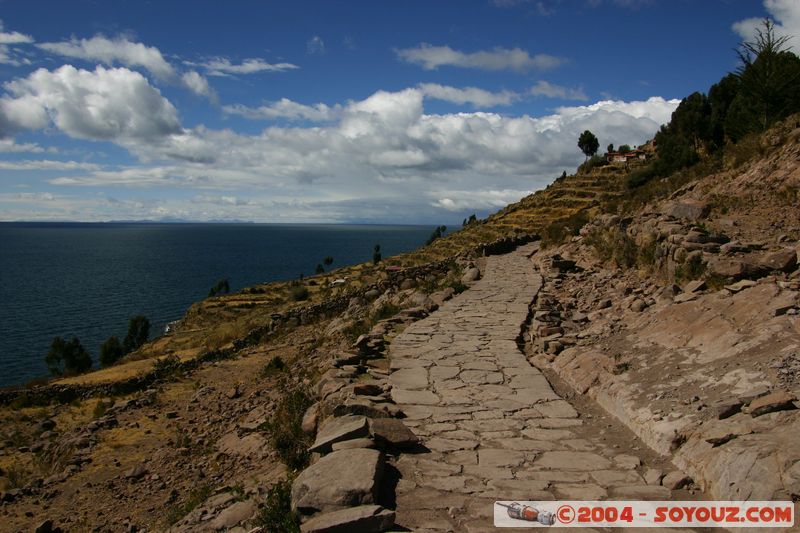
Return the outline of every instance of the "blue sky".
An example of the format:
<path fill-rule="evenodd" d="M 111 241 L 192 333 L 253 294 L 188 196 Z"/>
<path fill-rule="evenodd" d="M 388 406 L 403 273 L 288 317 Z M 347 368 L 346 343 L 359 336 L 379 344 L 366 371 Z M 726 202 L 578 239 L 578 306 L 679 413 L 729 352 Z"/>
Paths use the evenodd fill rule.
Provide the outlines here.
<path fill-rule="evenodd" d="M 0 220 L 243 220 L 265 222 L 455 223 L 472 213 L 483 216 L 545 185 L 564 170 L 572 171 L 583 158 L 576 145 L 578 134 L 587 128 L 595 132 L 604 148 L 608 143 L 637 145 L 652 136 L 684 96 L 706 88 L 737 66 L 734 48 L 764 15 L 772 17 L 783 35 L 800 33 L 800 3 L 793 0 L 722 0 L 697 2 L 678 0 L 497 0 L 434 2 L 179 2 L 97 1 L 39 2 L 0 0 Z"/>

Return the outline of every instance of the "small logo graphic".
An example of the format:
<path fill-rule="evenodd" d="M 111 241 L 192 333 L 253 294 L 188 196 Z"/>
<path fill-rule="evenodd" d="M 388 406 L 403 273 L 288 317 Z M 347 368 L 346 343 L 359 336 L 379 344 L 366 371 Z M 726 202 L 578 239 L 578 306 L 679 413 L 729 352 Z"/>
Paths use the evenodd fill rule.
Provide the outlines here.
<path fill-rule="evenodd" d="M 573 522 L 575 518 L 576 514 L 574 508 L 569 505 L 562 505 L 557 509 L 556 515 L 560 523 L 565 524 L 569 524 Z"/>
<path fill-rule="evenodd" d="M 497 505 L 506 508 L 507 513 L 510 518 L 530 522 L 537 522 L 543 525 L 549 526 L 555 524 L 555 517 L 553 513 L 515 502 L 507 504 L 496 502 Z"/>

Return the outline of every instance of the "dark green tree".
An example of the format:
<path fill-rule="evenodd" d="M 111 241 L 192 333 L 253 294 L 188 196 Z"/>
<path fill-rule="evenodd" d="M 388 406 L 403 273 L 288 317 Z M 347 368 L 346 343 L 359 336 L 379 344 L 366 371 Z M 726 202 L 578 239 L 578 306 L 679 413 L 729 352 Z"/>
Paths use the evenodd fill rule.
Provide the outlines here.
<path fill-rule="evenodd" d="M 124 356 L 125 351 L 121 342 L 116 336 L 111 336 L 101 345 L 99 359 L 100 365 L 104 367 L 111 366 Z"/>
<path fill-rule="evenodd" d="M 764 19 L 762 28 L 757 28 L 754 41 L 743 41 L 737 50 L 740 64 L 736 72 L 741 84 L 741 92 L 755 111 L 758 123 L 759 130 L 763 131 L 775 122 L 789 114 L 797 103 L 798 91 L 797 85 L 800 81 L 800 58 L 785 49 L 789 36 L 777 37 L 774 30 L 774 23 L 769 19 Z"/>
<path fill-rule="evenodd" d="M 435 228 L 431 235 L 426 242 L 426 245 L 429 245 L 437 239 L 442 237 L 446 231 L 446 226 L 442 225 Z"/>
<path fill-rule="evenodd" d="M 226 294 L 230 292 L 230 288 L 228 279 L 221 279 L 209 290 L 209 297 L 215 296 L 219 294 Z"/>
<path fill-rule="evenodd" d="M 317 264 L 315 269 L 315 273 L 319 275 L 319 274 L 323 274 L 325 271 L 325 270 L 322 264 Z"/>
<path fill-rule="evenodd" d="M 376 266 L 382 259 L 382 258 L 379 244 L 374 245 L 373 256 L 373 262 Z"/>
<path fill-rule="evenodd" d="M 323 264 L 328 267 L 329 267 L 333 264 L 334 260 L 334 258 L 330 256 L 326 256 L 323 260 Z"/>
<path fill-rule="evenodd" d="M 610 152 L 608 153 L 614 152 L 614 145 L 615 144 L 611 143 L 607 146 L 607 152 Z"/>
<path fill-rule="evenodd" d="M 138 315 L 131 318 L 129 322 L 128 332 L 123 342 L 125 353 L 129 353 L 139 348 L 147 341 L 149 336 L 150 322 L 144 315 Z"/>
<path fill-rule="evenodd" d="M 710 88 L 708 95 L 708 102 L 710 107 L 709 130 L 709 135 L 713 150 L 720 148 L 724 145 L 726 139 L 725 130 L 725 126 L 727 117 L 732 104 L 740 91 L 740 82 L 738 76 L 734 74 L 728 74 Z"/>
<path fill-rule="evenodd" d="M 578 142 L 578 146 L 585 155 L 587 160 L 596 153 L 599 147 L 599 142 L 597 138 L 593 133 L 586 129 L 580 136 Z"/>
<path fill-rule="evenodd" d="M 621 153 L 626 153 L 631 151 L 631 149 L 630 145 L 624 144 L 618 148 L 618 151 Z"/>
<path fill-rule="evenodd" d="M 92 365 L 92 360 L 90 355 L 81 344 L 77 337 L 73 337 L 69 340 L 65 340 L 60 337 L 55 337 L 52 342 L 49 352 L 45 357 L 45 362 L 52 374 L 56 376 L 80 374 L 89 370 Z"/>

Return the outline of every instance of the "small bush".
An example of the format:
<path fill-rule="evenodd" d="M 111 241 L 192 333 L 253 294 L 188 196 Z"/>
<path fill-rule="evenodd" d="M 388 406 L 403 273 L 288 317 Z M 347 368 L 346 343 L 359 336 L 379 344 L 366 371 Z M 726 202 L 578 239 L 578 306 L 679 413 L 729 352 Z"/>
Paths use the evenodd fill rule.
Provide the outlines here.
<path fill-rule="evenodd" d="M 176 504 L 167 511 L 166 517 L 166 521 L 168 525 L 174 524 L 183 518 L 203 502 L 213 493 L 211 485 L 204 485 L 191 491 L 186 501 L 180 504 Z"/>
<path fill-rule="evenodd" d="M 372 324 L 367 320 L 356 320 L 348 326 L 342 329 L 342 333 L 347 341 L 353 342 L 361 335 L 368 333 L 372 326 Z"/>
<path fill-rule="evenodd" d="M 102 417 L 106 414 L 107 410 L 106 403 L 102 400 L 97 401 L 93 410 L 93 418 L 97 419 Z"/>
<path fill-rule="evenodd" d="M 294 302 L 307 300 L 309 296 L 309 291 L 305 286 L 301 285 L 297 285 L 290 288 L 289 295 Z"/>
<path fill-rule="evenodd" d="M 15 462 L 8 467 L 5 472 L 5 478 L 6 478 L 4 490 L 16 489 L 24 487 L 29 482 L 33 475 L 33 472 L 19 464 Z"/>
<path fill-rule="evenodd" d="M 454 281 L 450 282 L 448 286 L 453 289 L 453 290 L 455 294 L 459 294 L 467 290 L 468 288 L 464 283 L 459 280 L 452 280 Z"/>
<path fill-rule="evenodd" d="M 280 356 L 275 356 L 263 367 L 260 373 L 261 377 L 269 377 L 288 370 L 286 364 Z"/>
<path fill-rule="evenodd" d="M 400 311 L 399 307 L 390 303 L 383 303 L 371 316 L 371 321 L 376 322 L 385 319 L 390 318 L 395 315 Z"/>
<path fill-rule="evenodd" d="M 291 470 L 301 470 L 307 466 L 310 456 L 308 448 L 312 443 L 311 438 L 302 431 L 301 426 L 303 415 L 313 402 L 311 395 L 305 390 L 299 388 L 285 389 L 272 418 L 259 427 L 268 433 L 270 442 L 284 464 Z"/>
<path fill-rule="evenodd" d="M 255 526 L 260 527 L 265 531 L 273 533 L 300 533 L 299 523 L 297 517 L 291 510 L 291 484 L 289 480 L 285 480 L 274 484 L 269 490 L 265 502 L 260 508 L 254 522 Z"/>
<path fill-rule="evenodd" d="M 110 366 L 117 362 L 120 358 L 124 356 L 125 352 L 122 344 L 116 336 L 111 336 L 101 345 L 99 359 L 101 366 L 105 367 Z"/>
<path fill-rule="evenodd" d="M 171 354 L 164 357 L 156 359 L 153 364 L 153 371 L 158 379 L 162 379 L 170 377 L 180 372 L 181 368 L 181 363 L 179 358 L 175 354 Z"/>
<path fill-rule="evenodd" d="M 698 279 L 706 272 L 706 264 L 700 255 L 693 255 L 683 264 L 678 266 L 675 270 L 675 280 L 679 283 Z"/>

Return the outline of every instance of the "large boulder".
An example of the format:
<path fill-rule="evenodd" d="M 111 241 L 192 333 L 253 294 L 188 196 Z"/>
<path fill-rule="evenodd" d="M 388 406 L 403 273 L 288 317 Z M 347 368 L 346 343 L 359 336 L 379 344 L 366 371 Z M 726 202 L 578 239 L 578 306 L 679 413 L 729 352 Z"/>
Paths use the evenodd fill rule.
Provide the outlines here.
<path fill-rule="evenodd" d="M 797 252 L 792 249 L 784 249 L 765 253 L 758 258 L 758 265 L 765 270 L 772 271 L 792 272 L 797 266 Z"/>
<path fill-rule="evenodd" d="M 375 533 L 385 531 L 394 525 L 395 513 L 378 505 L 364 505 L 323 514 L 313 517 L 301 525 L 301 533 Z"/>
<path fill-rule="evenodd" d="M 379 418 L 369 421 L 369 425 L 370 433 L 376 441 L 398 448 L 409 448 L 415 446 L 419 440 L 417 436 L 400 420 L 393 418 Z"/>
<path fill-rule="evenodd" d="M 383 475 L 385 463 L 384 455 L 378 450 L 362 448 L 337 451 L 323 457 L 298 475 L 292 485 L 292 509 L 303 514 L 333 511 L 348 507 L 375 503 L 378 499 L 380 483 Z"/>
<path fill-rule="evenodd" d="M 471 267 L 466 270 L 463 275 L 461 279 L 462 283 L 471 283 L 479 280 L 481 276 L 480 271 L 477 267 Z"/>
<path fill-rule="evenodd" d="M 695 221 L 706 217 L 710 210 L 710 206 L 702 201 L 691 199 L 684 199 L 682 200 L 673 202 L 666 207 L 663 213 L 677 219 L 682 219 L 690 221 Z"/>
<path fill-rule="evenodd" d="M 331 447 L 333 443 L 355 438 L 366 437 L 368 433 L 367 419 L 363 416 L 345 415 L 347 416 L 336 417 L 328 419 L 319 429 L 315 442 L 309 449 L 310 452 L 326 453 L 331 451 Z"/>

